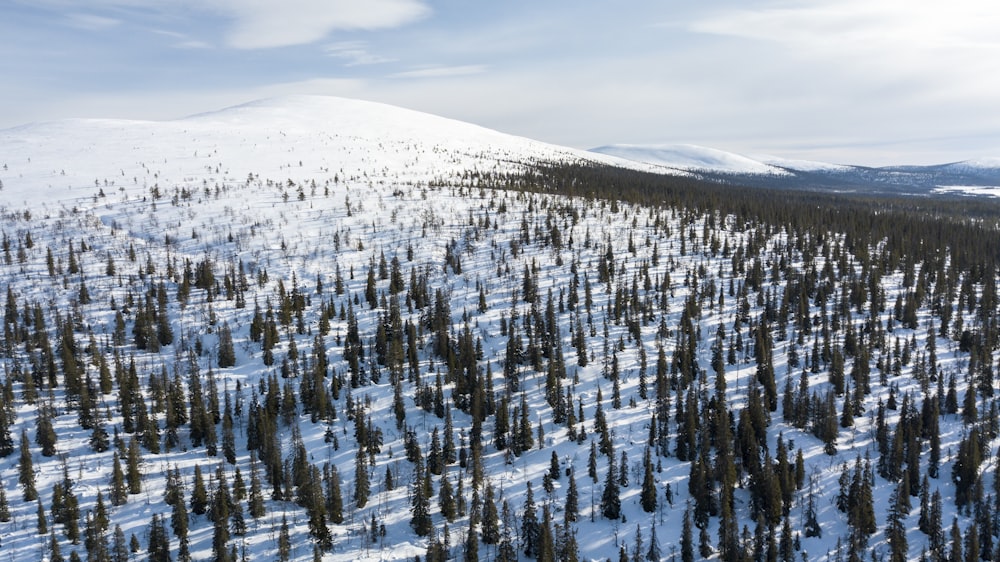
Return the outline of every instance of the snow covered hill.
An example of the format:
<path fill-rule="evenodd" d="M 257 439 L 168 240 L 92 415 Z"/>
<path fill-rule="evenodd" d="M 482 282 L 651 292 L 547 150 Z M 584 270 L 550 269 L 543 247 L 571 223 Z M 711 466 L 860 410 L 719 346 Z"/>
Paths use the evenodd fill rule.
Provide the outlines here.
<path fill-rule="evenodd" d="M 615 156 L 629 160 L 689 171 L 714 172 L 734 174 L 751 174 L 784 175 L 789 174 L 787 170 L 740 155 L 710 148 L 693 145 L 642 145 L 614 144 L 591 149 L 591 152 Z"/>
<path fill-rule="evenodd" d="M 995 375 L 998 236 L 986 206 L 974 222 L 954 212 L 820 205 L 811 200 L 762 202 L 744 191 L 640 172 L 663 171 L 661 163 L 601 168 L 596 180 L 573 164 L 622 164 L 619 158 L 573 151 L 389 106 L 332 98 L 291 96 L 168 122 L 81 120 L 31 125 L 0 132 L 0 283 L 3 329 L 0 350 L 0 550 L 11 559 L 210 560 L 616 559 L 734 559 L 739 552 L 783 559 L 840 560 L 861 553 L 881 558 L 996 551 L 998 411 Z M 669 202 L 642 207 L 629 198 L 636 193 L 669 196 Z"/>
<path fill-rule="evenodd" d="M 167 122 L 81 119 L 35 124 L 0 131 L 5 183 L 4 200 L 8 205 L 54 205 L 88 196 L 95 187 L 136 194 L 153 187 L 219 181 L 245 180 L 248 174 L 263 174 L 263 178 L 277 181 L 367 177 L 377 182 L 399 177 L 408 182 L 428 182 L 465 173 L 504 173 L 522 170 L 536 162 L 590 162 L 623 164 L 619 160 L 508 135 L 466 123 L 373 102 L 322 96 L 285 96 Z"/>

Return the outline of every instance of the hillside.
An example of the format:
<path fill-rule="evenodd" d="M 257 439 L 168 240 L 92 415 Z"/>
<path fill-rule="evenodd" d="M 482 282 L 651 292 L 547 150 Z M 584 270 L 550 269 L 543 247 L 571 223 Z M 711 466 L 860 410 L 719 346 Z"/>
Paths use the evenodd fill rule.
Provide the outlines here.
<path fill-rule="evenodd" d="M 209 560 L 616 559 L 809 559 L 983 557 L 999 552 L 995 354 L 998 345 L 996 280 L 1000 209 L 987 202 L 877 201 L 720 186 L 583 153 L 387 106 L 332 98 L 296 97 L 270 100 L 170 122 L 84 120 L 32 125 L 0 132 L 0 290 L 4 291 L 0 420 L 0 546 L 12 559 Z"/>

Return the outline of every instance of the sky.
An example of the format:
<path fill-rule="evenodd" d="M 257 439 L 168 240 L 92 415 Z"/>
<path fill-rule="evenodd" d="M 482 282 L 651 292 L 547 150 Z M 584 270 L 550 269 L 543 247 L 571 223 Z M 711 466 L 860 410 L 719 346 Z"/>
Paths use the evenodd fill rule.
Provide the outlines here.
<path fill-rule="evenodd" d="M 568 0 L 483 2 L 463 0 L 2 0 L 0 10 L 0 129 L 69 117 L 172 119 L 284 94 L 324 94 L 377 101 L 428 112 L 543 141 L 582 149 L 611 144 L 696 144 L 744 154 L 866 165 L 930 164 L 1000 156 L 1000 2 L 989 0 L 718 0 L 695 2 L 675 0 Z"/>

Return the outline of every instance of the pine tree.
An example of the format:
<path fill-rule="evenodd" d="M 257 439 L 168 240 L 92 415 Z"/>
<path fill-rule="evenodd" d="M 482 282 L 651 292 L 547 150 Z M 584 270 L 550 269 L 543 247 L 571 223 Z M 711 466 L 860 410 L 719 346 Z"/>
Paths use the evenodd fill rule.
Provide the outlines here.
<path fill-rule="evenodd" d="M 355 504 L 358 509 L 362 508 L 367 504 L 369 492 L 369 479 L 367 467 L 367 455 L 362 447 L 359 446 L 356 454 L 355 463 L 355 471 L 354 490 Z"/>
<path fill-rule="evenodd" d="M 331 523 L 340 524 L 344 522 L 342 494 L 339 474 L 336 467 L 326 464 L 324 467 L 325 494 L 326 509 Z"/>
<path fill-rule="evenodd" d="M 22 493 L 24 501 L 34 501 L 38 496 L 35 486 L 35 478 L 32 457 L 25 429 L 22 429 L 20 443 L 19 474 L 18 481 L 22 488 Z"/>
<path fill-rule="evenodd" d="M 134 436 L 130 440 L 128 450 L 127 459 L 126 476 L 125 474 L 129 494 L 137 494 L 141 493 L 141 482 L 142 476 L 140 468 L 140 463 L 141 455 L 138 443 Z"/>
<path fill-rule="evenodd" d="M 602 516 L 608 519 L 616 520 L 620 518 L 621 512 L 620 489 L 614 463 L 614 455 L 610 454 L 608 458 L 608 466 L 600 506 Z"/>
<path fill-rule="evenodd" d="M 148 554 L 148 560 L 151 562 L 171 562 L 170 551 L 169 537 L 167 536 L 165 527 L 158 513 L 154 514 L 148 530 L 149 541 L 147 550 Z"/>
<path fill-rule="evenodd" d="M 579 514 L 579 503 L 578 492 L 575 477 L 575 470 L 571 468 L 569 476 L 569 482 L 567 488 L 565 503 L 564 507 L 565 511 L 565 517 L 568 522 L 573 522 L 577 521 Z"/>
<path fill-rule="evenodd" d="M 479 545 L 478 534 L 475 527 L 471 527 L 466 534 L 466 539 L 464 545 L 463 558 L 463 562 L 478 562 L 479 558 L 478 555 Z"/>
<path fill-rule="evenodd" d="M 193 482 L 193 488 L 190 503 L 190 507 L 192 512 L 198 515 L 202 515 L 206 513 L 208 506 L 208 494 L 205 485 L 200 465 L 196 464 L 194 469 Z"/>
<path fill-rule="evenodd" d="M 225 368 L 235 366 L 236 362 L 235 350 L 233 345 L 231 329 L 229 327 L 228 323 L 224 323 L 219 332 L 219 337 L 217 353 L 217 359 L 219 368 Z"/>
<path fill-rule="evenodd" d="M 644 474 L 640 499 L 643 510 L 648 513 L 654 512 L 657 506 L 656 499 L 657 496 L 656 483 L 651 460 L 651 453 L 649 447 L 646 447 L 644 454 Z"/>
<path fill-rule="evenodd" d="M 261 482 L 257 470 L 256 462 L 251 462 L 251 482 L 248 503 L 249 514 L 255 519 L 259 519 L 265 515 L 266 511 Z"/>
<path fill-rule="evenodd" d="M 111 558 L 111 562 L 128 562 L 129 558 L 129 554 L 128 547 L 125 536 L 120 524 L 116 524 L 112 539 Z"/>
<path fill-rule="evenodd" d="M 53 413 L 53 409 L 51 405 L 42 405 L 39 409 L 36 418 L 36 428 L 35 441 L 41 448 L 41 454 L 46 457 L 50 457 L 56 455 L 56 449 L 57 435 L 54 430 L 52 422 Z"/>
<path fill-rule="evenodd" d="M 500 526 L 499 517 L 494 497 L 494 489 L 491 483 L 486 486 L 483 503 L 481 527 L 482 531 L 482 541 L 484 544 L 493 545 L 497 544 L 500 538 Z"/>
<path fill-rule="evenodd" d="M 527 482 L 526 495 L 521 518 L 521 535 L 522 549 L 525 555 L 530 558 L 534 558 L 538 556 L 540 547 L 540 540 L 541 530 L 536 511 L 531 483 Z"/>
<path fill-rule="evenodd" d="M 890 562 L 906 562 L 908 555 L 908 545 L 906 533 L 905 516 L 904 510 L 901 507 L 902 502 L 909 499 L 902 496 L 909 495 L 902 490 L 902 484 L 896 488 L 891 502 L 887 519 L 885 534 L 890 547 Z"/>
<path fill-rule="evenodd" d="M 232 465 L 236 465 L 236 453 L 235 436 L 233 430 L 233 417 L 230 396 L 226 391 L 224 401 L 224 412 L 222 418 L 222 447 L 223 455 L 227 462 Z"/>
<path fill-rule="evenodd" d="M 694 562 L 694 546 L 692 533 L 691 508 L 689 504 L 684 513 L 682 523 L 681 540 L 680 544 L 681 552 L 681 558 L 682 562 Z"/>
<path fill-rule="evenodd" d="M 513 526 L 511 510 L 507 501 L 505 499 L 502 504 L 502 533 L 499 545 L 497 551 L 497 560 L 505 562 L 517 562 L 518 558 L 511 534 L 512 524 Z"/>
<path fill-rule="evenodd" d="M 290 561 L 291 551 L 291 541 L 287 519 L 284 514 L 282 516 L 282 521 L 279 533 L 278 546 L 278 557 L 280 561 L 285 562 Z"/>
<path fill-rule="evenodd" d="M 113 460 L 112 475 L 110 485 L 110 500 L 112 505 L 117 507 L 123 505 L 127 502 L 127 497 L 128 493 L 125 482 L 125 478 L 119 458 L 118 452 L 116 450 L 113 455 Z"/>
<path fill-rule="evenodd" d="M 0 485 L 0 522 L 9 522 L 11 518 L 8 501 L 6 495 L 5 486 Z"/>
<path fill-rule="evenodd" d="M 418 464 L 415 472 L 411 511 L 412 516 L 410 524 L 414 531 L 419 536 L 429 536 L 432 530 L 432 524 L 430 512 L 430 504 L 425 481 L 430 476 L 425 476 L 422 467 Z"/>
<path fill-rule="evenodd" d="M 44 535 L 48 533 L 48 528 L 45 510 L 40 498 L 37 499 L 36 522 L 38 535 Z"/>
<path fill-rule="evenodd" d="M 449 522 L 453 522 L 457 516 L 457 505 L 452 486 L 448 477 L 447 472 L 445 472 L 440 479 L 438 502 L 441 513 Z"/>

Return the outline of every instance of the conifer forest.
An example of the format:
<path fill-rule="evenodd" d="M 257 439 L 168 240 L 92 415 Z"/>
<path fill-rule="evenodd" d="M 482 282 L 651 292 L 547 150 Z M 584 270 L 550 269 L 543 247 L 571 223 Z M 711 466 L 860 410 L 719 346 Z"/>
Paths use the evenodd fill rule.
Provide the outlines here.
<path fill-rule="evenodd" d="M 418 560 L 429 561 L 723 560 L 727 561 L 994 560 L 1000 558 L 1000 400 L 996 358 L 1000 340 L 1000 204 L 989 198 L 880 196 L 748 187 L 619 164 L 411 117 L 373 112 L 368 118 L 391 133 L 403 118 L 410 136 L 296 121 L 267 107 L 239 117 L 264 121 L 251 127 L 225 114 L 163 124 L 73 123 L 4 134 L 0 156 L 0 559 L 66 561 Z M 300 99 L 306 116 L 340 108 Z"/>

